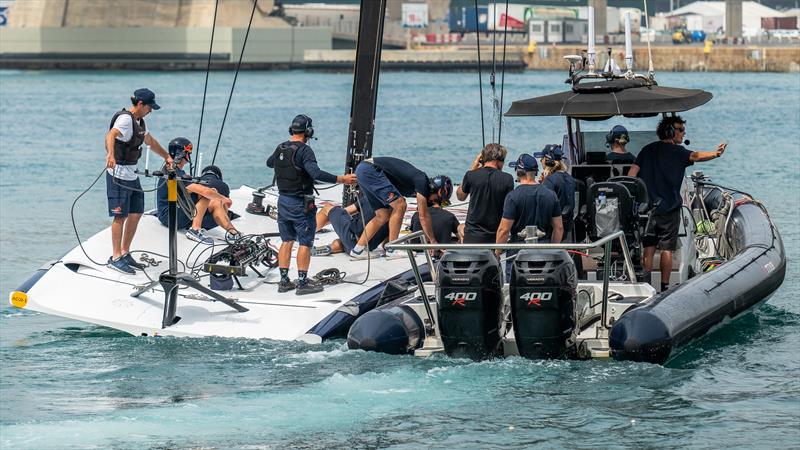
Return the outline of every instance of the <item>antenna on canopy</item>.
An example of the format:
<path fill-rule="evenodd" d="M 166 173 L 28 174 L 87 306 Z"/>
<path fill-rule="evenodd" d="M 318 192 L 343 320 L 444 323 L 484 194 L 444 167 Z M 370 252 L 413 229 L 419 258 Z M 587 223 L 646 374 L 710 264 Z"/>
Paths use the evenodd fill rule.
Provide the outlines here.
<path fill-rule="evenodd" d="M 649 27 L 649 16 L 647 8 L 647 0 L 643 0 L 644 5 L 645 19 L 645 27 L 647 31 L 647 35 L 648 57 L 649 61 L 648 70 L 651 81 L 654 77 L 654 68 L 651 49 L 651 31 Z"/>
<path fill-rule="evenodd" d="M 588 58 L 588 75 L 595 75 L 596 60 L 595 39 L 594 6 L 588 6 L 588 52 L 587 50 Z"/>
<path fill-rule="evenodd" d="M 631 21 L 630 12 L 626 12 L 625 19 L 625 55 L 626 67 L 627 71 L 626 76 L 630 76 L 633 72 L 633 57 L 631 37 Z"/>

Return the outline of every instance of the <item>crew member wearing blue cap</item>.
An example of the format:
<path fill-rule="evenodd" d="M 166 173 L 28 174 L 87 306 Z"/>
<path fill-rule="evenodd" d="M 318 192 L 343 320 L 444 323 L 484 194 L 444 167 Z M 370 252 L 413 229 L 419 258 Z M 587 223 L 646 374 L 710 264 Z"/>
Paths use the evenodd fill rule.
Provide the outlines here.
<path fill-rule="evenodd" d="M 613 164 L 632 164 L 635 160 L 635 156 L 627 151 L 625 146 L 630 140 L 628 132 L 626 128 L 620 125 L 616 125 L 612 129 L 606 136 L 606 146 L 610 148 L 611 151 L 607 153 L 606 158 L 607 161 Z"/>
<path fill-rule="evenodd" d="M 360 188 L 376 215 L 366 226 L 356 245 L 350 253 L 352 259 L 364 259 L 368 256 L 364 250 L 367 243 L 372 237 L 385 223 L 389 223 L 389 241 L 397 240 L 407 207 L 405 197 L 416 197 L 420 221 L 428 242 L 437 243 L 427 202 L 448 202 L 453 192 L 453 185 L 449 177 L 442 175 L 431 178 L 408 162 L 394 157 L 375 157 L 362 162 L 355 168 Z M 407 256 L 401 252 L 385 251 L 388 259 Z"/>
<path fill-rule="evenodd" d="M 114 218 L 111 226 L 112 254 L 108 261 L 108 266 L 123 273 L 130 274 L 136 273 L 134 269 L 144 270 L 144 266 L 133 259 L 129 252 L 139 221 L 144 210 L 144 194 L 136 170 L 138 161 L 142 153 L 142 143 L 146 144 L 164 159 L 169 166 L 174 162 L 169 154 L 147 130 L 144 119 L 151 111 L 161 109 L 155 100 L 155 95 L 149 88 L 136 89 L 131 98 L 132 107 L 128 110 L 123 109 L 114 114 L 111 120 L 109 130 L 105 136 L 106 162 L 107 170 L 106 179 L 109 216 Z"/>
<path fill-rule="evenodd" d="M 518 234 L 528 226 L 534 225 L 546 234 L 539 242 L 546 242 L 557 243 L 561 242 L 564 230 L 563 228 L 561 208 L 556 194 L 550 190 L 537 183 L 538 165 L 535 157 L 529 154 L 522 154 L 516 161 L 508 165 L 515 169 L 520 184 L 510 193 L 505 198 L 502 218 L 496 236 L 496 243 L 517 242 L 524 241 Z"/>
<path fill-rule="evenodd" d="M 314 134 L 312 119 L 306 115 L 298 115 L 293 120 L 289 128 L 290 140 L 281 143 L 267 160 L 267 167 L 275 169 L 275 178 L 279 192 L 278 205 L 278 226 L 282 242 L 278 257 L 281 279 L 278 286 L 278 292 L 287 292 L 294 289 L 297 295 L 317 293 L 323 291 L 323 286 L 310 283 L 307 276 L 316 229 L 316 208 L 314 195 L 314 180 L 331 183 L 356 184 L 356 175 L 350 174 L 337 176 L 320 169 L 313 150 L 307 143 Z M 297 284 L 293 283 L 288 276 L 292 250 L 295 240 L 300 244 L 297 252 L 298 278 Z"/>
<path fill-rule="evenodd" d="M 541 159 L 542 164 L 544 168 L 542 185 L 555 192 L 561 207 L 562 219 L 564 230 L 562 242 L 573 242 L 573 219 L 575 207 L 575 180 L 567 171 L 567 167 L 564 161 L 561 145 L 553 144 L 544 147 L 543 151 L 535 153 L 534 156 Z"/>

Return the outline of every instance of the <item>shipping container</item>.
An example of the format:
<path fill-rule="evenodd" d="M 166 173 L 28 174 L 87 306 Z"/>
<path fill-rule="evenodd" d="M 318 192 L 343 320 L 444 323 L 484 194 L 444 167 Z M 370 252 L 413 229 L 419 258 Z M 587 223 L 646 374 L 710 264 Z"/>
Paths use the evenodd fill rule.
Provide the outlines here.
<path fill-rule="evenodd" d="M 529 5 L 519 4 L 507 4 L 504 2 L 497 2 L 493 3 L 489 3 L 487 8 L 488 14 L 488 30 L 496 30 L 501 31 L 506 30 L 510 32 L 526 32 L 525 13 L 530 8 Z"/>
<path fill-rule="evenodd" d="M 761 17 L 761 28 L 767 30 L 793 30 L 798 29 L 797 22 L 797 16 L 793 16 L 789 17 Z"/>
<path fill-rule="evenodd" d="M 476 28 L 476 8 L 472 5 L 451 10 L 449 17 L 449 26 L 451 31 L 460 32 L 472 33 L 476 31 L 485 32 L 487 31 L 488 17 L 487 6 L 481 6 L 477 7 L 478 25 L 477 31 Z"/>
<path fill-rule="evenodd" d="M 570 43 L 579 43 L 586 42 L 588 33 L 588 21 L 579 19 L 555 19 L 551 20 L 535 19 L 528 20 L 528 37 L 530 42 L 553 44 Z"/>

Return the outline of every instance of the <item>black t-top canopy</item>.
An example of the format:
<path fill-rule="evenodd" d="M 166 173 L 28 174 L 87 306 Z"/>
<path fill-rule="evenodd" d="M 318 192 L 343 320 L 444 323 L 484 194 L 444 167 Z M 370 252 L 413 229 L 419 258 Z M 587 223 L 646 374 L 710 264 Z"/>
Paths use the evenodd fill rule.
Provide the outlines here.
<path fill-rule="evenodd" d="M 654 116 L 661 113 L 686 111 L 704 104 L 712 98 L 712 94 L 700 89 L 685 89 L 658 86 L 655 82 L 637 78 L 637 79 L 616 79 L 597 82 L 577 84 L 569 91 L 513 102 L 505 116 L 567 116 L 584 120 L 604 120 L 613 116 L 640 117 Z"/>

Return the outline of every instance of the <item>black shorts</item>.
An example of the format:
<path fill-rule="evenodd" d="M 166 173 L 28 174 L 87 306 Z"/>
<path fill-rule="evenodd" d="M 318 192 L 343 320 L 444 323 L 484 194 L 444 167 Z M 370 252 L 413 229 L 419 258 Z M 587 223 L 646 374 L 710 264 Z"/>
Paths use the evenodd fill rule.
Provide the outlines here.
<path fill-rule="evenodd" d="M 664 213 L 655 213 L 652 217 L 647 230 L 643 239 L 643 243 L 644 247 L 656 247 L 660 250 L 675 251 L 677 247 L 678 232 L 681 218 L 681 207 L 672 211 Z"/>

